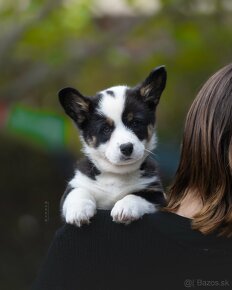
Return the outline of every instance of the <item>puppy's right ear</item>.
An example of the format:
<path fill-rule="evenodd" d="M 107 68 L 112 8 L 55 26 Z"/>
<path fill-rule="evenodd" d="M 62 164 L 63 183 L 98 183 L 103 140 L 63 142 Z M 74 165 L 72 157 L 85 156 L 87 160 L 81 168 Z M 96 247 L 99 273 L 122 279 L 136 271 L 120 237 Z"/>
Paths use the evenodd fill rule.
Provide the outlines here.
<path fill-rule="evenodd" d="M 81 125 L 87 118 L 89 112 L 90 106 L 90 101 L 88 97 L 83 96 L 80 92 L 73 88 L 68 87 L 63 89 L 58 93 L 60 102 L 64 109 L 67 114 L 68 115 L 78 124 L 76 125 Z"/>

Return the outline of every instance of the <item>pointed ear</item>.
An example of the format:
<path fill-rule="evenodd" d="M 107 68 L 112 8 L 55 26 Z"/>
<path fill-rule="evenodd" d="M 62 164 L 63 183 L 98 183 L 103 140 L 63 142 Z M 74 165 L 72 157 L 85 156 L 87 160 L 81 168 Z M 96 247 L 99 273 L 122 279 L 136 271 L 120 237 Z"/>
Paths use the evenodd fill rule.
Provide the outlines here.
<path fill-rule="evenodd" d="M 86 97 L 85 97 L 78 91 L 76 89 L 67 87 L 58 92 L 60 102 L 64 109 L 67 115 L 69 115 L 79 126 L 87 119 L 90 107 L 90 99 Z"/>
<path fill-rule="evenodd" d="M 140 95 L 144 100 L 145 102 L 149 102 L 155 104 L 153 105 L 158 105 L 160 97 L 165 87 L 166 83 L 167 75 L 166 70 L 164 66 L 160 66 L 156 68 L 155 68 L 142 83 L 138 86 Z"/>

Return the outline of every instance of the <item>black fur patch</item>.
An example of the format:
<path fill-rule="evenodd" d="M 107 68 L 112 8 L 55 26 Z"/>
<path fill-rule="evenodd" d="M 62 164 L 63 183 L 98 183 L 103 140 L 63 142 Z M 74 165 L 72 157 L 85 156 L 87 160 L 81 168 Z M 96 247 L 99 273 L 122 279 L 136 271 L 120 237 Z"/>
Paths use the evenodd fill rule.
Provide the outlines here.
<path fill-rule="evenodd" d="M 79 92 L 73 89 L 73 94 L 76 93 L 75 98 L 66 97 L 66 96 L 61 99 L 66 112 L 75 122 L 80 131 L 81 134 L 88 145 L 93 147 L 97 147 L 101 144 L 106 142 L 109 140 L 114 129 L 114 125 L 112 120 L 99 114 L 97 111 L 98 106 L 103 94 L 99 92 L 96 96 L 89 98 L 91 97 L 82 97 L 83 100 L 89 100 L 88 108 L 88 112 L 84 112 L 80 109 L 79 102 L 77 107 L 76 104 L 76 100 L 79 95 L 75 92 Z M 71 104 L 67 103 L 71 100 Z M 65 91 L 66 89 L 61 91 Z"/>
<path fill-rule="evenodd" d="M 133 194 L 141 197 L 152 203 L 157 204 L 161 206 L 165 206 L 166 202 L 164 195 L 162 191 L 158 191 L 146 189 L 142 190 L 144 191 L 140 191 L 132 193 Z"/>
<path fill-rule="evenodd" d="M 90 178 L 94 180 L 96 180 L 96 176 L 100 174 L 101 173 L 97 167 L 87 158 L 84 158 L 79 161 L 78 161 L 76 169 Z"/>
<path fill-rule="evenodd" d="M 113 97 L 115 97 L 115 95 L 113 91 L 112 90 L 108 90 L 105 92 Z"/>
<path fill-rule="evenodd" d="M 156 162 L 155 160 L 148 156 L 142 164 L 140 168 L 141 173 L 141 177 L 152 177 L 159 174 L 158 173 Z"/>
<path fill-rule="evenodd" d="M 67 114 L 74 120 L 78 127 L 81 127 L 83 123 L 87 120 L 91 102 L 89 98 L 84 96 L 77 90 L 73 88 L 68 87 L 61 90 L 60 90 L 59 94 L 59 98 L 60 102 L 64 109 Z"/>
<path fill-rule="evenodd" d="M 99 103 L 103 95 L 102 93 L 97 93 L 96 96 L 89 98 L 91 101 L 89 105 L 89 109 L 88 114 L 87 114 L 85 119 L 81 123 L 76 122 L 77 127 L 80 129 L 80 132 L 84 139 L 86 143 L 90 146 L 97 147 L 101 144 L 106 142 L 109 140 L 114 129 L 114 125 L 112 121 L 108 118 L 101 115 L 97 112 L 97 109 L 99 105 Z"/>
<path fill-rule="evenodd" d="M 151 105 L 155 105 L 156 107 L 159 102 L 160 97 L 166 85 L 167 74 L 164 66 L 160 66 L 151 71 L 147 78 L 138 86 L 139 92 L 144 101 L 150 104 Z"/>
<path fill-rule="evenodd" d="M 96 180 L 96 176 L 102 173 L 101 172 L 88 158 L 84 158 L 79 161 L 78 160 L 77 166 L 77 170 L 84 174 L 90 178 L 94 180 Z"/>
<path fill-rule="evenodd" d="M 166 201 L 164 196 L 163 191 L 162 185 L 160 180 L 155 160 L 154 161 L 151 157 L 147 157 L 145 161 L 143 163 L 140 168 L 141 173 L 141 177 L 139 178 L 147 178 L 157 176 L 157 181 L 150 183 L 147 188 L 141 191 L 135 192 L 133 194 L 143 197 L 145 199 L 150 202 L 164 206 Z"/>
<path fill-rule="evenodd" d="M 96 113 L 93 113 L 90 120 L 89 121 L 83 129 L 82 127 L 82 133 L 84 138 L 88 145 L 88 140 L 90 140 L 94 135 L 94 147 L 98 147 L 99 145 L 104 143 L 108 141 L 109 140 L 114 129 L 114 125 L 113 121 L 109 120 L 109 118 L 100 115 Z"/>
<path fill-rule="evenodd" d="M 131 129 L 137 136 L 140 140 L 148 139 L 148 132 L 147 128 L 149 124 L 154 124 L 155 122 L 155 113 L 154 109 L 151 109 L 143 100 L 140 95 L 138 90 L 134 89 L 129 89 L 126 91 L 125 108 L 123 112 L 122 119 L 122 120 L 125 126 Z M 132 118 L 128 118 L 128 116 L 133 116 Z"/>

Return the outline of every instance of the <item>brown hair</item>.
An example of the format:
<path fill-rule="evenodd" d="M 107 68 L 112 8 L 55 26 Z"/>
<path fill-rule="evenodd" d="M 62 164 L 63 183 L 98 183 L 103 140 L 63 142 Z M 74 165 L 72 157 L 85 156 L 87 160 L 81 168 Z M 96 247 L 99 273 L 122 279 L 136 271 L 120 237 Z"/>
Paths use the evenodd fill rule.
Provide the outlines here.
<path fill-rule="evenodd" d="M 203 206 L 193 218 L 192 225 L 193 229 L 198 230 L 205 234 L 211 233 L 218 229 L 220 234 L 228 237 L 232 236 L 232 63 L 217 72 L 205 83 L 193 102 L 187 115 L 184 132 L 180 162 L 172 185 L 167 193 L 167 206 L 164 210 L 176 212 L 184 199 L 190 192 L 200 198 Z"/>

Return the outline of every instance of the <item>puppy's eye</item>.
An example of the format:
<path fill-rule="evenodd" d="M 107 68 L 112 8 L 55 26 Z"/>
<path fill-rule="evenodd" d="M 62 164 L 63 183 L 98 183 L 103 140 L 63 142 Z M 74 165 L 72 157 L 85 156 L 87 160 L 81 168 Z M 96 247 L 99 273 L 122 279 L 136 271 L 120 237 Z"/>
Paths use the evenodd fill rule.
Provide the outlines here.
<path fill-rule="evenodd" d="M 110 126 L 106 125 L 103 127 L 103 133 L 105 134 L 109 134 L 112 130 L 112 128 Z"/>

